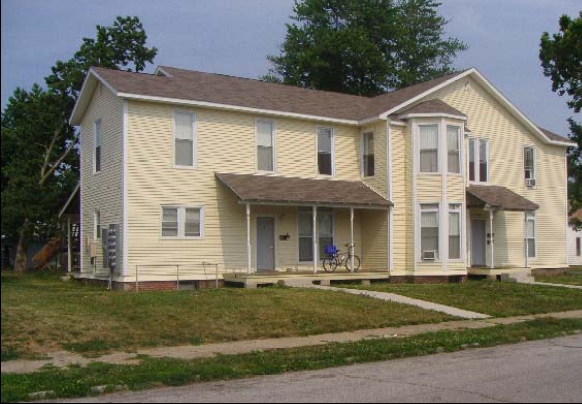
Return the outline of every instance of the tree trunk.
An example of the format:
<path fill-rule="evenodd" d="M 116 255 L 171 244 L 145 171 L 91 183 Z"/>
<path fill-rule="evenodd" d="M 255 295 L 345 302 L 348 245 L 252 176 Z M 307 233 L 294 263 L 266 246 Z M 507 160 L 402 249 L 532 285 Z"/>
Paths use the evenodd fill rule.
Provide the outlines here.
<path fill-rule="evenodd" d="M 23 272 L 27 270 L 28 266 L 28 247 L 30 239 L 29 222 L 27 218 L 20 232 L 15 259 L 14 266 L 14 270 L 17 272 Z"/>

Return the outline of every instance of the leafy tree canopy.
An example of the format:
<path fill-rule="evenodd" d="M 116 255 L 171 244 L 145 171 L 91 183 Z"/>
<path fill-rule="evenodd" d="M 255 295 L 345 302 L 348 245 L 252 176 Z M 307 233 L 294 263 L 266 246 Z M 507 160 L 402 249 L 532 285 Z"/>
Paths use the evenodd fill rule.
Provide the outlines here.
<path fill-rule="evenodd" d="M 551 35 L 547 32 L 542 35 L 539 55 L 542 63 L 544 75 L 551 78 L 553 84 L 552 89 L 560 95 L 569 95 L 568 105 L 576 114 L 582 110 L 582 10 L 577 17 L 573 19 L 565 14 L 559 19 L 559 33 Z M 582 209 L 582 124 L 570 118 L 570 139 L 577 143 L 578 147 L 570 148 L 568 160 L 570 180 L 569 187 L 569 199 L 572 212 Z"/>
<path fill-rule="evenodd" d="M 448 22 L 436 11 L 440 3 L 433 0 L 296 0 L 291 18 L 296 22 L 287 25 L 287 33 L 279 56 L 269 55 L 268 59 L 272 65 L 268 75 L 263 79 L 302 87 L 368 96 L 378 95 L 389 89 L 396 89 L 437 77 L 452 71 L 452 62 L 457 53 L 467 49 L 467 45 L 459 40 L 445 37 L 444 28 Z"/>

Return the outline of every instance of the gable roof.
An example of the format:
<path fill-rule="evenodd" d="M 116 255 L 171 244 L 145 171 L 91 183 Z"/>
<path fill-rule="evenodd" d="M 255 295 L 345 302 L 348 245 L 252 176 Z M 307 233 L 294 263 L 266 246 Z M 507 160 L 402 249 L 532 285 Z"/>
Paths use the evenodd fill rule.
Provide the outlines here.
<path fill-rule="evenodd" d="M 427 100 L 429 101 L 422 102 L 402 111 L 399 115 L 401 119 L 405 118 L 407 116 L 419 114 L 443 114 L 457 117 L 466 119 L 467 117 L 465 114 L 459 111 L 445 102 L 439 99 Z"/>
<path fill-rule="evenodd" d="M 245 78 L 160 66 L 155 74 L 138 73 L 95 67 L 90 69 L 70 119 L 72 125 L 79 125 L 85 110 L 90 102 L 90 96 L 99 81 L 116 95 L 122 98 L 226 109 L 265 115 L 272 115 L 303 119 L 308 119 L 347 124 L 359 126 L 369 121 L 388 119 L 390 115 L 411 105 L 440 89 L 468 75 L 472 75 L 492 93 L 506 105 L 510 111 L 544 141 L 562 146 L 572 146 L 573 142 L 554 134 L 547 134 L 537 127 L 508 101 L 475 69 L 452 73 L 447 75 L 375 97 L 367 97 L 315 90 Z"/>

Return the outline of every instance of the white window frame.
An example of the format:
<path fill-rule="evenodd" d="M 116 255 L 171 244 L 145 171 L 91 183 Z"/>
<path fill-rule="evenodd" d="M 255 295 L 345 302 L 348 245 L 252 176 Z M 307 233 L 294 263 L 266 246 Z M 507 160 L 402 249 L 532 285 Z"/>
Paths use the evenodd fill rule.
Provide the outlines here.
<path fill-rule="evenodd" d="M 446 170 L 448 175 L 452 175 L 461 176 L 463 175 L 463 160 L 462 156 L 463 144 L 462 127 L 458 125 L 448 124 L 446 126 L 446 142 L 447 148 L 446 146 L 447 151 Z M 457 130 L 458 146 L 458 152 L 459 172 L 453 172 L 449 171 L 449 159 L 448 136 L 448 132 L 451 127 Z"/>
<path fill-rule="evenodd" d="M 536 259 L 538 251 L 537 236 L 537 216 L 535 212 L 525 212 L 525 230 L 524 239 L 526 244 L 532 238 L 528 238 L 527 228 L 528 222 L 532 221 L 533 223 L 534 238 L 533 236 L 534 244 L 534 256 L 530 255 L 531 251 L 527 247 L 527 259 Z"/>
<path fill-rule="evenodd" d="M 160 209 L 160 229 L 159 233 L 161 239 L 166 240 L 198 240 L 204 238 L 205 218 L 205 207 L 202 205 L 162 205 Z M 163 221 L 163 213 L 164 209 L 177 209 L 178 219 L 178 236 L 164 236 L 162 227 Z M 185 227 L 186 209 L 196 209 L 200 210 L 200 236 L 185 236 Z"/>
<path fill-rule="evenodd" d="M 459 258 L 450 258 L 450 251 L 447 251 L 447 257 L 449 262 L 464 262 L 465 256 L 465 248 L 463 247 L 464 233 L 464 228 L 463 215 L 464 207 L 463 203 L 459 202 L 452 202 L 448 204 L 448 211 L 447 220 L 450 220 L 449 215 L 452 214 L 459 214 L 459 238 L 460 254 Z M 447 235 L 448 240 L 447 244 L 450 250 L 450 225 L 447 225 L 448 234 Z"/>
<path fill-rule="evenodd" d="M 98 174 L 102 171 L 103 165 L 103 148 L 102 143 L 103 145 L 102 132 L 102 119 L 96 119 L 93 124 L 93 175 Z M 99 167 L 97 167 L 97 149 L 99 146 Z M 99 143 L 97 140 L 99 137 Z"/>
<path fill-rule="evenodd" d="M 443 255 L 441 249 L 442 251 L 442 230 L 443 222 L 442 224 L 441 203 L 439 202 L 423 202 L 418 205 L 418 241 L 418 249 L 420 256 L 416 257 L 417 261 L 421 263 L 437 263 L 442 262 Z M 437 245 L 437 254 L 435 260 L 423 260 L 422 239 L 422 213 L 437 213 L 438 225 L 437 236 L 438 240 Z M 428 206 L 435 206 L 431 209 L 424 208 Z M 448 233 L 446 236 L 448 237 Z M 448 221 L 448 214 L 447 219 Z M 448 258 L 448 251 L 447 256 Z"/>
<path fill-rule="evenodd" d="M 372 129 L 368 131 L 361 132 L 361 177 L 365 179 L 370 179 L 376 177 L 376 153 L 374 150 L 374 175 L 365 176 L 366 171 L 365 166 L 365 136 L 371 134 L 373 137 L 374 143 L 374 147 L 376 150 L 376 138 L 375 133 Z"/>
<path fill-rule="evenodd" d="M 198 168 L 198 156 L 197 149 L 198 151 L 197 142 L 198 144 L 197 135 L 197 117 L 195 113 L 191 111 L 183 110 L 173 110 L 172 137 L 172 164 L 174 168 L 179 169 L 183 169 L 190 170 Z M 176 162 L 176 145 L 177 135 L 176 115 L 183 114 L 190 115 L 192 118 L 192 143 L 193 163 L 191 166 L 187 165 L 178 165 Z"/>
<path fill-rule="evenodd" d="M 313 222 L 313 212 L 312 207 L 300 207 L 297 211 L 297 262 L 303 265 L 313 264 L 313 260 L 307 261 L 301 261 L 300 252 L 299 240 L 302 238 L 309 238 L 311 241 L 311 248 L 313 248 L 313 228 L 310 236 L 301 236 L 300 229 L 300 222 L 299 217 L 301 214 L 305 215 L 309 215 L 312 224 Z M 328 208 L 332 210 L 328 212 L 321 212 L 320 208 L 327 209 L 326 207 L 318 207 L 317 220 L 318 247 L 321 248 L 320 241 L 321 236 L 320 231 L 320 227 L 319 222 L 321 217 L 320 214 L 323 213 L 331 213 L 332 217 L 332 237 L 334 245 L 337 241 L 336 212 L 334 208 Z M 318 258 L 320 262 L 327 257 L 318 253 Z"/>
<path fill-rule="evenodd" d="M 490 183 L 491 181 L 490 173 L 491 169 L 490 155 L 491 141 L 486 138 L 471 137 L 468 142 L 468 148 L 473 147 L 473 151 L 475 156 L 475 179 L 473 180 L 470 179 L 470 149 L 468 155 L 468 178 L 469 182 L 475 184 L 479 184 Z M 487 177 L 487 181 L 481 181 L 481 168 L 480 170 L 481 163 L 481 159 L 480 150 L 481 142 L 485 142 L 486 144 Z"/>
<path fill-rule="evenodd" d="M 316 126 L 316 132 L 315 136 L 316 150 L 315 149 L 316 157 L 316 176 L 323 178 L 335 178 L 335 132 L 334 128 L 330 127 L 322 126 Z M 331 134 L 331 167 L 332 173 L 330 174 L 321 174 L 319 171 L 319 130 L 329 130 Z"/>
<path fill-rule="evenodd" d="M 255 155 L 255 169 L 257 173 L 264 174 L 270 174 L 272 175 L 277 173 L 277 128 L 276 121 L 271 119 L 257 118 L 255 120 L 255 147 L 254 151 Z M 258 150 L 259 142 L 258 123 L 268 123 L 272 125 L 272 151 L 273 167 L 272 171 L 259 169 L 259 155 Z"/>
<path fill-rule="evenodd" d="M 532 146 L 525 146 L 523 149 L 523 156 L 524 180 L 524 184 L 526 180 L 527 182 L 526 173 L 527 169 L 525 165 L 526 161 L 526 150 L 531 149 L 533 153 L 533 167 L 531 168 L 531 172 L 532 176 L 529 178 L 535 180 L 537 186 L 537 151 L 536 147 Z"/>
<path fill-rule="evenodd" d="M 442 160 L 441 145 L 442 141 L 441 125 L 441 121 L 437 121 L 435 122 L 423 122 L 416 124 L 416 136 L 418 144 L 418 149 L 416 152 L 416 172 L 421 175 L 425 176 L 436 175 L 442 175 Z M 421 170 L 421 154 L 422 150 L 421 145 L 421 127 L 425 126 L 435 126 L 437 129 L 437 170 L 433 172 L 425 172 Z"/>
<path fill-rule="evenodd" d="M 93 219 L 94 217 L 94 240 L 101 240 L 101 228 L 102 230 L 101 221 L 101 213 L 99 209 L 95 209 Z"/>

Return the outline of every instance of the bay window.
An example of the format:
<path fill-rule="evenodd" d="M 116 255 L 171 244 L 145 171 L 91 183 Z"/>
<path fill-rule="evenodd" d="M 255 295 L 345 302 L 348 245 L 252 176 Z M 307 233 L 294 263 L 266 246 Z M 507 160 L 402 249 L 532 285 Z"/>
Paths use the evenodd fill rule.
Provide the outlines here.
<path fill-rule="evenodd" d="M 448 173 L 459 174 L 461 173 L 461 131 L 459 127 L 453 126 L 447 126 L 447 145 L 448 167 Z"/>
<path fill-rule="evenodd" d="M 420 173 L 435 173 L 439 171 L 438 160 L 438 148 L 439 140 L 438 125 L 419 125 L 420 135 Z"/>
<path fill-rule="evenodd" d="M 437 260 L 439 253 L 439 204 L 423 204 L 421 207 L 421 260 Z"/>
<path fill-rule="evenodd" d="M 449 259 L 461 259 L 461 233 L 462 229 L 461 224 L 462 219 L 461 212 L 461 204 L 450 204 L 449 207 Z"/>

